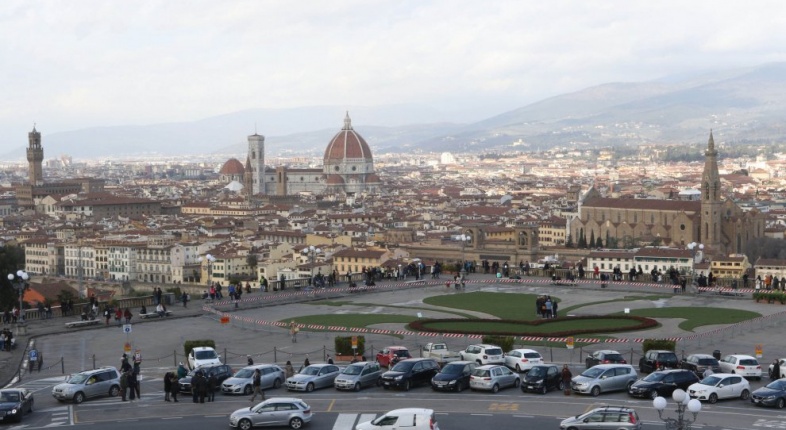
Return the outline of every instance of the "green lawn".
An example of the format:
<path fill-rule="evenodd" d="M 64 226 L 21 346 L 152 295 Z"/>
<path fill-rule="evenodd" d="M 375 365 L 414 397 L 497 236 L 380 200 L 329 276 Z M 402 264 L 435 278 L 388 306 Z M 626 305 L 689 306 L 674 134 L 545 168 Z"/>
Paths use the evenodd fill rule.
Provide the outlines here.
<path fill-rule="evenodd" d="M 476 331 L 479 330 L 488 333 L 506 332 L 511 333 L 521 333 L 521 335 L 539 335 L 550 336 L 550 333 L 582 329 L 597 329 L 598 333 L 602 333 L 607 329 L 611 327 L 632 327 L 642 324 L 638 321 L 630 320 L 609 319 L 609 320 L 600 319 L 594 320 L 559 321 L 535 326 L 531 325 L 490 321 L 470 321 L 435 322 L 428 324 L 428 328 L 440 329 L 450 332 Z M 581 334 L 576 337 L 594 337 L 591 335 Z"/>
<path fill-rule="evenodd" d="M 666 298 L 673 297 L 668 295 L 645 295 L 643 296 L 626 296 L 622 298 L 617 299 L 583 303 L 578 304 L 566 307 L 564 309 L 560 309 L 560 313 L 564 312 L 563 316 L 577 309 L 598 304 L 606 304 L 614 302 L 625 302 L 642 300 L 649 301 L 655 301 Z"/>
<path fill-rule="evenodd" d="M 532 320 L 539 318 L 535 315 L 535 302 L 538 296 L 533 294 L 478 292 L 442 295 L 425 298 L 423 302 L 430 305 L 481 312 L 492 315 L 501 319 Z M 552 295 L 552 300 L 560 300 Z M 558 313 L 562 314 L 562 310 L 558 309 Z"/>
<path fill-rule="evenodd" d="M 682 330 L 692 331 L 697 327 L 706 325 L 723 324 L 731 324 L 759 317 L 762 315 L 755 312 L 742 310 L 722 308 L 706 307 L 674 307 L 670 308 L 660 308 L 632 309 L 630 315 L 654 318 L 677 318 L 686 319 L 679 326 Z"/>
<path fill-rule="evenodd" d="M 408 323 L 417 319 L 414 315 L 410 316 L 406 315 L 390 314 L 324 314 L 320 315 L 311 315 L 282 320 L 280 322 L 288 323 L 294 320 L 298 324 L 316 324 L 328 326 L 353 327 L 365 327 L 376 324 L 389 323 Z"/>
<path fill-rule="evenodd" d="M 321 305 L 339 307 L 345 306 L 360 307 L 379 307 L 383 305 L 376 303 L 370 303 L 346 301 L 322 300 L 318 300 L 320 301 L 308 302 L 305 304 L 314 305 Z M 398 309 L 410 311 L 414 314 L 418 311 L 426 310 L 428 308 L 421 306 L 409 306 L 387 305 L 383 307 L 390 309 Z M 442 312 L 454 315 L 463 318 L 474 318 L 474 316 L 470 314 L 453 310 L 440 310 Z"/>

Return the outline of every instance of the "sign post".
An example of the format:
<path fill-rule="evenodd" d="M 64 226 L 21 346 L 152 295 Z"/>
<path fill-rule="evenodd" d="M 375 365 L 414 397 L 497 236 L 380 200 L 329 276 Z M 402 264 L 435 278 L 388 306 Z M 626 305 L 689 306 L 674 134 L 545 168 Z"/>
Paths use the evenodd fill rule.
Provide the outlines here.
<path fill-rule="evenodd" d="M 763 356 L 763 345 L 761 344 L 756 344 L 755 347 L 755 354 L 756 358 L 761 359 Z"/>
<path fill-rule="evenodd" d="M 573 336 L 569 336 L 566 340 L 566 348 L 571 350 L 574 349 L 574 338 Z"/>

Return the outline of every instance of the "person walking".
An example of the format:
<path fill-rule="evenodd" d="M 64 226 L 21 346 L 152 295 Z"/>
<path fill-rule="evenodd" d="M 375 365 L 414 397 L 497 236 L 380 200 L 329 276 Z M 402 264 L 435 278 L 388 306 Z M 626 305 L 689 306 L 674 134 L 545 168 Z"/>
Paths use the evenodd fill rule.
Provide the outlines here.
<path fill-rule="evenodd" d="M 129 389 L 129 401 L 133 402 L 136 398 L 136 383 L 137 383 L 135 375 L 131 372 L 126 372 L 126 375 L 127 385 Z"/>
<path fill-rule="evenodd" d="M 289 359 L 286 363 L 285 368 L 285 378 L 289 378 L 293 376 L 294 376 L 294 368 L 290 360 L 289 362 Z"/>
<path fill-rule="evenodd" d="M 172 372 L 170 378 L 171 390 L 171 398 L 173 402 L 179 402 L 177 398 L 177 396 L 179 392 L 179 384 L 178 379 L 179 379 L 176 373 Z"/>
<path fill-rule="evenodd" d="M 125 308 L 123 315 L 124 315 L 125 320 L 125 324 L 130 324 L 133 315 L 131 312 L 129 308 Z"/>
<path fill-rule="evenodd" d="M 128 376 L 126 371 L 121 371 L 120 384 L 120 389 L 121 401 L 126 401 L 127 399 L 128 385 L 127 378 Z"/>
<path fill-rule="evenodd" d="M 265 396 L 263 391 L 261 389 L 261 374 L 260 369 L 255 369 L 252 379 L 253 394 L 250 400 L 253 403 L 258 393 L 260 394 L 263 402 L 265 400 Z"/>
<path fill-rule="evenodd" d="M 562 377 L 564 395 L 571 395 L 571 383 L 573 375 L 569 368 L 567 364 L 564 364 L 561 374 L 561 379 Z"/>
<path fill-rule="evenodd" d="M 191 380 L 191 385 L 192 399 L 193 403 L 199 403 L 199 395 L 203 377 L 201 371 L 196 371 Z"/>
<path fill-rule="evenodd" d="M 184 308 L 187 308 L 188 296 L 188 294 L 184 291 L 181 296 L 181 298 L 183 305 Z"/>
<path fill-rule="evenodd" d="M 171 379 L 173 374 L 170 370 L 170 372 L 165 373 L 163 380 L 165 397 L 164 401 L 169 402 L 170 400 L 170 393 L 172 390 L 172 383 Z"/>

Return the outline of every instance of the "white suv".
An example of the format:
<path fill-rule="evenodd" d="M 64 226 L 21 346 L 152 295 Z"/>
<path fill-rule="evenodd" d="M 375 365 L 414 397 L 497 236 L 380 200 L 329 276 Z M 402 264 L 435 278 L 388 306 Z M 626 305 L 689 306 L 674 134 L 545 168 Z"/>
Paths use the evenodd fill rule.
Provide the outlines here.
<path fill-rule="evenodd" d="M 738 374 L 746 378 L 752 378 L 757 380 L 761 380 L 762 371 L 761 366 L 756 358 L 748 355 L 731 354 L 724 357 L 719 363 L 722 372 L 732 374 Z"/>
<path fill-rule="evenodd" d="M 472 361 L 480 365 L 493 364 L 504 364 L 504 355 L 502 350 L 499 346 L 486 344 L 469 345 L 465 350 L 460 352 L 461 360 Z"/>
<path fill-rule="evenodd" d="M 220 359 L 221 358 L 212 347 L 194 347 L 188 355 L 188 364 L 190 369 L 194 369 L 206 365 L 219 365 L 223 364 Z"/>

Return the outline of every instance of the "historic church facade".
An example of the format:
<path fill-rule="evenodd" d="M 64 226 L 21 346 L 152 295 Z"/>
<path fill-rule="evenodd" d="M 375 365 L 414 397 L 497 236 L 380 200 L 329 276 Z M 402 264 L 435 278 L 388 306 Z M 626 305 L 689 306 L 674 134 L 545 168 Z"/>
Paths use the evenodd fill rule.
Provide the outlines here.
<path fill-rule="evenodd" d="M 757 210 L 743 211 L 731 198 L 723 198 L 717 160 L 718 155 L 711 132 L 705 154 L 705 162 L 701 182 L 701 198 L 696 200 L 615 199 L 602 197 L 593 187 L 579 201 L 579 215 L 569 222 L 569 233 L 574 244 L 582 238 L 587 241 L 600 238 L 605 248 L 612 240 L 620 247 L 638 246 L 644 243 L 658 243 L 665 246 L 682 247 L 694 242 L 704 245 L 705 253 L 725 255 L 743 253 L 749 241 L 764 236 L 765 216 Z"/>

